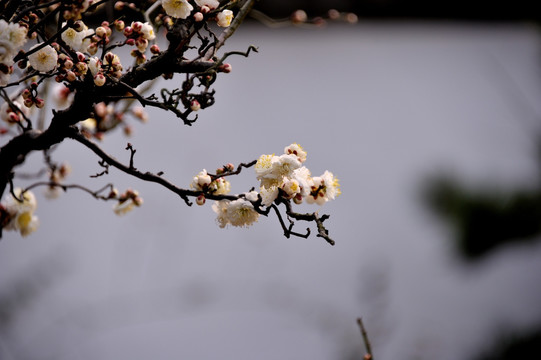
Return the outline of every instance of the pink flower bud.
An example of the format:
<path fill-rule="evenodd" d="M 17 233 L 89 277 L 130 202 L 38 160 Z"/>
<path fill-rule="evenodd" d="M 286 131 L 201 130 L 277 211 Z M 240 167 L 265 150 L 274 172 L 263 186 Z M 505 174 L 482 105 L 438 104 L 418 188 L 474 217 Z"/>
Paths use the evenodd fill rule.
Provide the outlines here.
<path fill-rule="evenodd" d="M 228 63 L 224 63 L 218 67 L 218 70 L 225 73 L 230 73 L 232 71 L 232 67 L 231 64 Z"/>
<path fill-rule="evenodd" d="M 201 107 L 199 102 L 195 99 L 191 101 L 190 108 L 193 111 L 198 111 Z"/>
<path fill-rule="evenodd" d="M 152 54 L 158 54 L 160 53 L 160 49 L 158 45 L 156 44 L 155 44 L 151 46 L 150 50 Z"/>
<path fill-rule="evenodd" d="M 134 46 L 136 43 L 135 39 L 131 38 L 128 38 L 125 42 L 126 44 L 130 46 Z"/>
<path fill-rule="evenodd" d="M 202 194 L 200 194 L 196 199 L 196 203 L 201 206 L 205 204 L 206 200 L 205 196 Z"/>
<path fill-rule="evenodd" d="M 101 73 L 99 73 L 94 76 L 94 82 L 96 86 L 103 86 L 105 84 L 106 80 L 105 76 Z"/>
<path fill-rule="evenodd" d="M 65 61 L 64 64 L 64 68 L 66 69 L 70 69 L 72 68 L 74 64 L 73 63 L 70 59 L 69 59 Z"/>
<path fill-rule="evenodd" d="M 30 98 L 31 94 L 31 91 L 28 89 L 26 89 L 22 92 L 21 96 L 22 94 L 23 99 L 27 99 Z"/>
<path fill-rule="evenodd" d="M 97 37 L 102 38 L 106 36 L 106 29 L 104 27 L 100 26 L 101 27 L 96 28 L 96 36 L 99 36 Z"/>
<path fill-rule="evenodd" d="M 198 22 L 203 21 L 204 17 L 204 15 L 200 12 L 196 12 L 193 16 L 195 21 Z"/>
<path fill-rule="evenodd" d="M 141 22 L 137 21 L 131 24 L 131 26 L 133 29 L 133 31 L 137 32 L 141 32 L 143 24 Z"/>
<path fill-rule="evenodd" d="M 129 37 L 133 34 L 133 28 L 129 26 L 127 27 L 125 27 L 123 32 L 124 36 Z"/>
<path fill-rule="evenodd" d="M 8 121 L 11 123 L 15 123 L 20 121 L 20 119 L 19 115 L 14 112 L 10 112 L 8 116 Z"/>
<path fill-rule="evenodd" d="M 114 9 L 118 11 L 120 11 L 124 9 L 125 3 L 122 1 L 117 1 L 114 5 Z"/>
<path fill-rule="evenodd" d="M 86 58 L 84 54 L 80 52 L 78 52 L 76 53 L 78 62 L 84 62 Z"/>
<path fill-rule="evenodd" d="M 66 74 L 66 79 L 71 82 L 76 80 L 76 74 L 72 71 L 68 71 Z"/>
<path fill-rule="evenodd" d="M 37 108 L 41 108 L 40 109 L 44 107 L 45 103 L 45 101 L 44 100 L 40 98 L 36 98 L 34 101 L 35 104 Z"/>
<path fill-rule="evenodd" d="M 124 21 L 120 20 L 116 20 L 114 24 L 115 25 L 115 29 L 120 32 L 121 31 L 123 31 L 125 27 L 125 25 Z"/>
<path fill-rule="evenodd" d="M 205 5 L 201 7 L 201 12 L 204 14 L 208 14 L 210 12 L 210 8 L 207 6 Z"/>
<path fill-rule="evenodd" d="M 306 12 L 303 10 L 296 10 L 291 16 L 291 21 L 294 23 L 302 23 L 306 22 L 308 17 L 307 16 Z"/>
<path fill-rule="evenodd" d="M 29 108 L 33 106 L 34 103 L 32 99 L 30 98 L 26 98 L 28 99 L 24 99 L 23 104 L 27 107 Z"/>
<path fill-rule="evenodd" d="M 234 165 L 231 163 L 229 163 L 225 165 L 226 169 L 229 171 L 233 171 L 234 169 Z"/>

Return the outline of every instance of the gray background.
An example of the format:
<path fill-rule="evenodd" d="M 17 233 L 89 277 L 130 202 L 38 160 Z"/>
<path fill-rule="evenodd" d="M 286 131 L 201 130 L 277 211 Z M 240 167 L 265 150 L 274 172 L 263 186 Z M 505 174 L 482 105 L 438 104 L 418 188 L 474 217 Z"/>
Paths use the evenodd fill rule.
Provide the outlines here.
<path fill-rule="evenodd" d="M 233 73 L 221 75 L 216 83 L 217 104 L 200 113 L 200 120 L 189 129 L 170 114 L 151 110 L 148 124 L 134 123 L 135 135 L 127 140 L 121 133 L 110 135 L 101 145 L 127 164 L 130 155 L 123 149 L 129 140 L 137 150 L 135 166 L 141 170 L 164 171 L 164 177 L 187 188 L 193 175 L 205 168 L 211 171 L 222 164 L 252 161 L 262 154 L 279 153 L 289 143 L 298 142 L 309 152 L 306 164 L 316 176 L 328 168 L 341 180 L 343 195 L 322 207 L 321 212 L 332 214 L 327 226 L 338 245 L 331 247 L 320 238 L 284 239 L 276 217 L 262 218 L 251 229 L 218 228 L 210 205 L 188 208 L 180 199 L 157 185 L 144 183 L 113 170 L 109 176 L 94 180 L 87 177 L 100 171 L 95 155 L 75 142 L 65 141 L 54 154 L 55 161 L 68 160 L 74 171 L 67 181 L 81 183 L 95 189 L 110 181 L 120 189 L 135 187 L 145 200 L 144 206 L 123 217 L 114 216 L 110 205 L 74 190 L 51 202 L 38 192 L 40 225 L 38 232 L 25 239 L 7 231 L 0 243 L 0 289 L 9 306 L 0 329 L 0 359 L 142 359 L 165 358 L 202 359 L 347 359 L 361 356 L 361 338 L 354 319 L 363 316 L 378 359 L 467 359 L 493 344 L 495 334 L 536 326 L 541 320 L 539 280 L 541 247 L 540 243 L 502 248 L 478 264 L 466 264 L 452 250 L 453 230 L 429 211 L 419 199 L 423 184 L 432 176 L 451 172 L 476 188 L 488 182 L 501 190 L 535 186 L 538 172 L 535 156 L 541 95 L 538 29 L 525 25 L 390 22 L 385 24 L 365 22 L 354 26 L 334 24 L 324 29 L 269 29 L 253 24 L 243 27 L 228 43 L 228 50 L 244 50 L 252 43 L 260 48 L 259 54 L 231 59 Z M 232 179 L 233 192 L 243 192 L 258 184 L 251 169 Z M 27 165 L 28 171 L 40 165 L 41 154 L 33 154 Z M 300 210 L 318 209 L 307 205 Z"/>

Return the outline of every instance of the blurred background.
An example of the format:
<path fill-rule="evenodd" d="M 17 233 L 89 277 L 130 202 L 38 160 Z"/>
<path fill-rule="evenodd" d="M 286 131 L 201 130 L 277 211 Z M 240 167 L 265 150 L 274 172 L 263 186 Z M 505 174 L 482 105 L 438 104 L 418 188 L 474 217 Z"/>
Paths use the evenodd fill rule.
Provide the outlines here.
<path fill-rule="evenodd" d="M 185 187 L 202 168 L 212 171 L 225 163 L 249 162 L 262 154 L 281 153 L 286 145 L 297 141 L 309 153 L 306 165 L 316 176 L 330 169 L 341 181 L 342 195 L 319 210 L 332 216 L 326 224 L 337 244 L 333 247 L 317 237 L 285 239 L 276 217 L 261 218 L 251 229 L 219 228 L 210 204 L 191 207 L 159 186 L 138 181 L 113 170 L 105 178 L 89 178 L 102 170 L 95 155 L 75 142 L 66 141 L 54 150 L 53 159 L 70 163 L 73 171 L 67 181 L 96 189 L 112 181 L 121 191 L 130 186 L 140 191 L 145 205 L 122 217 L 115 216 L 110 205 L 75 190 L 49 201 L 38 191 L 40 230 L 26 239 L 7 231 L 0 243 L 0 359 L 130 359 L 173 358 L 202 359 L 362 359 L 364 346 L 355 319 L 362 315 L 376 359 L 539 359 L 541 320 L 541 247 L 539 236 L 541 220 L 540 155 L 541 74 L 539 18 L 531 2 L 456 1 L 450 4 L 421 1 L 300 1 L 260 2 L 257 9 L 275 18 L 287 18 L 295 9 L 304 8 L 310 17 L 325 16 L 330 8 L 358 14 L 359 23 L 329 22 L 324 26 L 288 26 L 272 28 L 250 20 L 228 41 L 227 50 L 246 50 L 250 44 L 258 47 L 260 53 L 230 58 L 233 72 L 219 76 L 215 105 L 201 112 L 193 127 L 184 126 L 171 114 L 150 110 L 148 124 L 134 123 L 134 134 L 129 138 L 120 132 L 108 135 L 101 146 L 126 164 L 130 155 L 125 149 L 128 140 L 136 148 L 135 165 L 138 169 L 164 173 L 166 179 Z M 230 180 L 236 194 L 258 185 L 251 168 Z M 42 166 L 42 154 L 32 154 L 23 170 L 31 173 Z M 301 205 L 299 211 L 315 211 L 315 206 Z M 175 80 L 157 86 L 175 87 Z"/>

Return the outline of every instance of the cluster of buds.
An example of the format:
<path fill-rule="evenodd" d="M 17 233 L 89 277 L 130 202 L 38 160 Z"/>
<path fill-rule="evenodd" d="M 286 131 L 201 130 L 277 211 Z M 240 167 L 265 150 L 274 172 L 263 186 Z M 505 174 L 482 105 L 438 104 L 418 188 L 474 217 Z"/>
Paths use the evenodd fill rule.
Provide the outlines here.
<path fill-rule="evenodd" d="M 63 1 L 62 5 L 64 9 L 62 16 L 66 21 L 71 19 L 75 20 L 80 19 L 82 14 L 94 3 L 94 0 L 72 0 L 65 3 Z M 60 4 L 56 4 L 52 6 L 60 6 Z"/>
<path fill-rule="evenodd" d="M 225 170 L 224 168 L 220 168 L 216 170 L 216 175 L 214 176 L 209 175 L 205 169 L 204 169 L 194 177 L 190 186 L 194 190 L 216 195 L 221 195 L 229 193 L 231 188 L 230 182 L 226 180 L 223 176 L 230 170 Z M 227 164 L 232 167 L 232 164 Z M 226 164 L 226 169 L 228 169 Z"/>
<path fill-rule="evenodd" d="M 71 173 L 71 167 L 66 163 L 64 163 L 59 166 L 55 166 L 50 168 L 49 173 L 49 180 L 51 184 L 45 191 L 45 196 L 50 199 L 57 198 L 60 194 L 60 189 L 58 185 Z"/>
<path fill-rule="evenodd" d="M 109 193 L 109 199 L 117 199 L 118 201 L 113 207 L 113 211 L 118 215 L 123 215 L 134 209 L 137 205 L 137 208 L 143 204 L 143 199 L 139 195 L 139 193 L 135 190 L 129 189 L 120 195 L 118 195 L 118 190 L 114 189 Z"/>
<path fill-rule="evenodd" d="M 154 31 L 153 26 L 147 22 L 143 23 L 139 21 L 135 21 L 129 26 L 125 27 L 123 23 L 119 22 L 117 24 L 117 29 L 122 29 L 123 33 L 126 38 L 125 43 L 130 46 L 135 46 L 136 48 L 131 51 L 131 56 L 135 57 L 137 65 L 144 63 L 146 60 L 146 55 L 144 54 L 149 44 L 149 41 L 153 41 L 156 37 Z M 158 54 L 160 51 L 158 45 L 152 45 L 151 50 L 152 54 Z"/>
<path fill-rule="evenodd" d="M 0 108 L 0 118 L 5 122 L 10 125 L 20 122 L 23 115 L 28 115 L 29 109 L 22 106 L 21 102 L 23 101 L 21 97 L 20 100 L 11 100 L 11 104 L 5 101 Z"/>
<path fill-rule="evenodd" d="M 38 97 L 37 91 L 38 85 L 36 82 L 32 82 L 29 88 L 27 88 L 22 92 L 21 97 L 22 95 L 24 105 L 28 108 L 30 108 L 35 105 L 38 108 L 43 108 L 45 104 L 45 102 L 42 98 Z"/>
<path fill-rule="evenodd" d="M 88 47 L 88 51 L 92 56 L 97 52 L 99 45 L 105 46 L 105 45 L 109 44 L 111 35 L 112 35 L 112 30 L 108 21 L 103 21 L 100 26 L 96 28 L 94 34 L 91 38 L 92 42 Z"/>

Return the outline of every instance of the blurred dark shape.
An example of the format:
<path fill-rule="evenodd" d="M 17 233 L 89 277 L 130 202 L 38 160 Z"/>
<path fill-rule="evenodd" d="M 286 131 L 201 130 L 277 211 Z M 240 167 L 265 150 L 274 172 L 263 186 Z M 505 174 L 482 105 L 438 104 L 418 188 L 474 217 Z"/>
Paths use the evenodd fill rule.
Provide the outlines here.
<path fill-rule="evenodd" d="M 476 358 L 476 360 L 514 360 L 518 359 L 525 360 L 536 360 L 541 359 L 541 329 L 537 329 L 533 331 L 519 334 L 514 334 L 510 336 L 503 336 L 497 341 L 498 345 L 494 347 L 489 351 L 485 351 L 482 355 Z"/>
<path fill-rule="evenodd" d="M 429 204 L 435 212 L 451 222 L 457 232 L 456 239 L 460 251 L 466 258 L 473 260 L 486 255 L 493 250 L 505 244 L 538 240 L 537 235 L 541 234 L 541 190 L 519 191 L 509 193 L 487 190 L 472 191 L 467 189 L 456 181 L 449 178 L 441 178 L 435 180 L 429 185 L 426 193 Z"/>
<path fill-rule="evenodd" d="M 354 12 L 361 18 L 375 18 L 382 19 L 391 18 L 444 19 L 488 21 L 521 21 L 528 20 L 537 21 L 541 19 L 541 13 L 536 10 L 536 2 L 528 0 L 505 1 L 499 0 L 466 0 L 444 1 L 422 0 L 298 0 L 283 0 L 267 1 L 263 0 L 257 3 L 256 8 L 272 17 L 288 17 L 295 9 L 303 9 L 311 16 L 322 16 L 331 8 L 345 12 Z"/>

